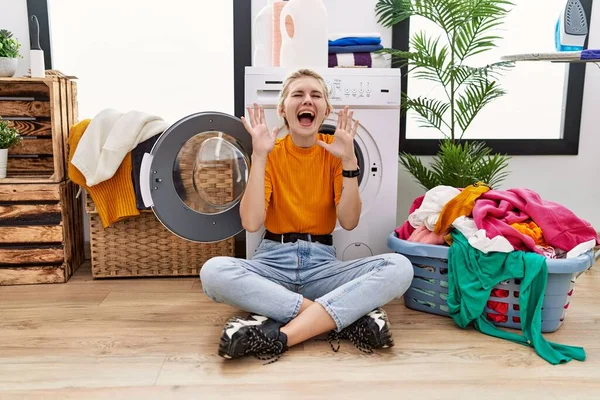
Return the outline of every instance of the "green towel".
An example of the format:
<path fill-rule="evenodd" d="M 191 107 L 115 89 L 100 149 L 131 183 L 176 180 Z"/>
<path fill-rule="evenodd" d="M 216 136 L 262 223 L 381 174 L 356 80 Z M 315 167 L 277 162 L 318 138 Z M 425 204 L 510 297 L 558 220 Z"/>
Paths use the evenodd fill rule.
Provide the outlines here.
<path fill-rule="evenodd" d="M 472 321 L 474 328 L 485 334 L 534 347 L 538 355 L 552 364 L 566 363 L 573 359 L 584 361 L 586 357 L 584 348 L 557 344 L 546 341 L 541 332 L 541 309 L 546 288 L 548 271 L 545 257 L 534 252 L 514 251 L 508 253 L 496 252 L 484 253 L 470 246 L 466 238 L 456 230 L 452 230 L 452 244 L 448 253 L 449 271 L 448 279 L 449 289 L 447 301 L 450 315 L 458 326 L 465 329 Z M 500 329 L 485 318 L 485 307 L 492 289 L 500 282 L 512 278 L 521 279 L 519 301 L 522 332 L 524 336 Z"/>

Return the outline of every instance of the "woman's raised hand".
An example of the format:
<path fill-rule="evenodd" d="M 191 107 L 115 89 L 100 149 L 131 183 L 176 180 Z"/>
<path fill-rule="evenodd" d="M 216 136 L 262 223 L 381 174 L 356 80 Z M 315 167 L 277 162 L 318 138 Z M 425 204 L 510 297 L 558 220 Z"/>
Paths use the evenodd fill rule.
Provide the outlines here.
<path fill-rule="evenodd" d="M 346 106 L 343 110 L 338 113 L 338 121 L 333 142 L 329 144 L 319 140 L 316 143 L 331 153 L 331 154 L 345 162 L 349 162 L 356 159 L 356 156 L 354 150 L 354 139 L 360 122 L 357 119 L 352 125 L 353 111 L 349 111 L 349 107 Z"/>
<path fill-rule="evenodd" d="M 274 146 L 277 135 L 279 131 L 279 128 L 274 128 L 272 132 L 269 132 L 264 115 L 264 110 L 262 106 L 259 106 L 255 103 L 253 108 L 247 106 L 248 116 L 248 120 L 242 116 L 241 119 L 246 129 L 252 137 L 253 155 L 266 158 Z"/>

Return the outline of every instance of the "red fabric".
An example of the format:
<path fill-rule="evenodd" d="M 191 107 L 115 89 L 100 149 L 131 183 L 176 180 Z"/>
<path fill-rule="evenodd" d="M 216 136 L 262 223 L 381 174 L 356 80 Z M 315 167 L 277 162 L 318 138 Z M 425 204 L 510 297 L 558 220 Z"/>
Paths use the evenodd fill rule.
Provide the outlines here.
<path fill-rule="evenodd" d="M 491 296 L 501 298 L 505 298 L 509 296 L 509 291 L 504 289 L 500 289 L 494 288 L 491 292 Z"/>
<path fill-rule="evenodd" d="M 525 221 L 531 218 L 541 229 L 547 243 L 554 247 L 568 251 L 580 243 L 595 239 L 597 244 L 600 244 L 600 239 L 591 224 L 578 218 L 574 213 L 558 203 L 542 200 L 537 192 L 527 189 L 510 189 L 505 191 L 497 190 L 491 190 L 482 194 L 476 202 L 472 214 L 477 228 L 486 230 L 487 237 L 491 239 L 499 235 L 506 237 L 516 250 L 533 251 L 542 255 L 542 251 L 537 248 L 533 239 L 510 226 L 512 223 Z"/>
<path fill-rule="evenodd" d="M 410 224 L 407 219 L 402 225 L 394 230 L 399 239 L 408 240 L 415 230 Z M 425 195 L 423 195 L 416 198 L 413 202 L 411 206 L 409 211 L 409 215 L 411 214 L 421 206 Z"/>
<path fill-rule="evenodd" d="M 495 322 L 501 322 L 503 323 L 508 321 L 508 316 L 506 315 L 502 315 L 488 312 L 487 315 L 488 320 Z"/>
<path fill-rule="evenodd" d="M 500 314 L 505 315 L 507 314 L 508 308 L 508 303 L 503 302 L 499 302 L 491 300 L 488 300 L 487 305 L 488 308 L 493 310 Z"/>

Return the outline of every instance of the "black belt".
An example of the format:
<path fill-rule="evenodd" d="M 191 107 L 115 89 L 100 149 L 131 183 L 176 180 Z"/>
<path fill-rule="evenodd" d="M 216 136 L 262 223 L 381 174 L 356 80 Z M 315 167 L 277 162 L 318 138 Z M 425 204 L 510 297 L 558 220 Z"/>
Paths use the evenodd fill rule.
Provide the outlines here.
<path fill-rule="evenodd" d="M 282 243 L 289 242 L 295 242 L 298 240 L 303 240 L 311 242 L 318 242 L 327 245 L 332 245 L 333 243 L 332 235 L 314 235 L 302 233 L 294 233 L 276 234 L 266 230 L 264 238 Z"/>

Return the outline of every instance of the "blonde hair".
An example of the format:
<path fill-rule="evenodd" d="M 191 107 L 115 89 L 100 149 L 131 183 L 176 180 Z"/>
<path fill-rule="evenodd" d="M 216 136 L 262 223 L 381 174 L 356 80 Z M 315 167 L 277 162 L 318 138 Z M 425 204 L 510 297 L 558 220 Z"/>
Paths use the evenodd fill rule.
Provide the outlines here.
<path fill-rule="evenodd" d="M 285 126 L 289 128 L 288 122 L 286 118 L 282 115 L 282 111 L 284 107 L 284 102 L 287 97 L 289 93 L 289 87 L 292 82 L 300 78 L 305 77 L 311 77 L 316 79 L 321 85 L 323 90 L 323 94 L 327 107 L 326 112 L 327 114 L 331 112 L 332 108 L 328 95 L 329 95 L 328 89 L 326 84 L 324 80 L 321 75 L 314 71 L 309 69 L 300 69 L 288 75 L 283 84 L 283 87 L 279 97 L 277 109 L 279 116 L 283 118 Z"/>

